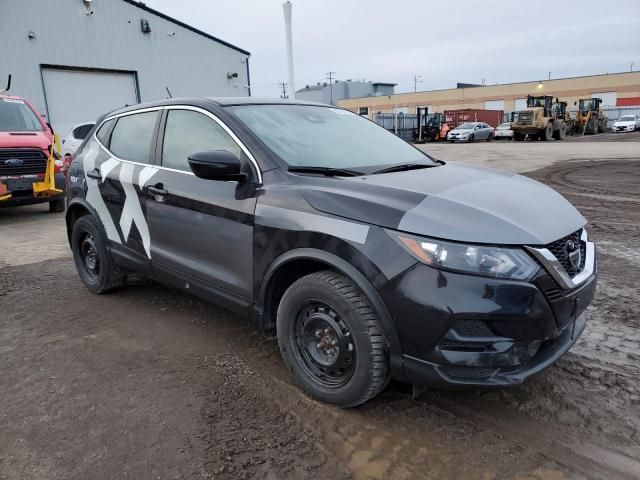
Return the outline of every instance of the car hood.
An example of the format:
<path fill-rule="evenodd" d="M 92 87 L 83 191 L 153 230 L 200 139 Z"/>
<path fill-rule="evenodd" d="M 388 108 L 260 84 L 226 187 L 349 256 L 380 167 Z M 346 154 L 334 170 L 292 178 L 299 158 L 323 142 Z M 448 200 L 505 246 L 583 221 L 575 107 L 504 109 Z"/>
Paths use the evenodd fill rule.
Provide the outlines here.
<path fill-rule="evenodd" d="M 612 125 L 617 126 L 630 126 L 635 124 L 635 121 L 617 121 Z"/>
<path fill-rule="evenodd" d="M 329 188 L 316 187 L 305 191 L 304 196 L 315 209 L 338 216 L 416 234 L 457 241 L 494 244 L 545 245 L 574 232 L 586 224 L 585 218 L 561 195 L 545 185 L 520 175 L 497 171 L 488 168 L 449 163 L 443 166 L 411 171 L 356 177 L 346 177 L 331 183 Z"/>
<path fill-rule="evenodd" d="M 0 148 L 38 148 L 43 150 L 47 150 L 51 144 L 51 139 L 43 132 L 0 132 Z"/>

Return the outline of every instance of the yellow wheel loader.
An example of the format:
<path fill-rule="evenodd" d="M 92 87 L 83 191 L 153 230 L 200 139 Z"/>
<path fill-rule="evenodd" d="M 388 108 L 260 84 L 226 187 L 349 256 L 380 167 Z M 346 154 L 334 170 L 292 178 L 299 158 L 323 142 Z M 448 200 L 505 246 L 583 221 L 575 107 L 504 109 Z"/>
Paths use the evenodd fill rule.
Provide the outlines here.
<path fill-rule="evenodd" d="M 527 108 L 521 111 L 513 112 L 511 118 L 510 127 L 514 133 L 514 140 L 521 141 L 528 135 L 530 139 L 535 139 L 547 141 L 552 139 L 561 140 L 565 138 L 568 128 L 567 124 L 570 120 L 566 110 L 567 102 L 561 102 L 556 98 L 554 103 L 552 96 L 527 96 Z"/>

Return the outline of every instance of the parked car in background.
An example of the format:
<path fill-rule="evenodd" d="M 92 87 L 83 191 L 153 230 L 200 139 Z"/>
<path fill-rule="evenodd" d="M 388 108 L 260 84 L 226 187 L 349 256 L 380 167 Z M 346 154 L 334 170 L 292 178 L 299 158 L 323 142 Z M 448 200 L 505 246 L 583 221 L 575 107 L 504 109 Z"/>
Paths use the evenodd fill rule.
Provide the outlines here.
<path fill-rule="evenodd" d="M 103 293 L 123 285 L 128 272 L 139 272 L 253 318 L 263 330 L 277 336 L 283 360 L 302 389 L 314 398 L 344 407 L 359 405 L 379 393 L 391 378 L 434 387 L 468 388 L 514 386 L 556 362 L 576 341 L 586 326 L 586 311 L 596 287 L 595 244 L 587 237 L 585 218 L 561 195 L 539 182 L 515 174 L 436 160 L 367 119 L 346 110 L 307 102 L 230 98 L 226 99 L 174 99 L 128 107 L 103 117 L 74 156 L 68 175 L 69 202 L 66 217 L 69 240 L 80 279 L 91 292 Z M 493 129 L 472 123 L 468 133 L 489 137 Z"/>
<path fill-rule="evenodd" d="M 95 124 L 95 122 L 84 122 L 73 127 L 62 141 L 62 155 L 63 157 L 70 154 L 74 154 L 77 149 L 89 133 Z"/>
<path fill-rule="evenodd" d="M 0 207 L 8 207 L 48 202 L 51 212 L 64 212 L 65 178 L 61 170 L 63 163 L 54 153 L 53 169 L 50 170 L 51 175 L 47 175 L 47 166 L 52 155 L 54 135 L 52 129 L 32 105 L 25 99 L 14 95 L 0 94 Z"/>
<path fill-rule="evenodd" d="M 638 130 L 640 130 L 640 115 L 624 115 L 619 118 L 613 123 L 612 128 L 612 132 L 628 132 Z"/>
<path fill-rule="evenodd" d="M 495 139 L 513 139 L 514 133 L 508 121 L 497 126 L 494 131 Z"/>
<path fill-rule="evenodd" d="M 472 142 L 476 140 L 482 140 L 491 141 L 495 136 L 494 128 L 483 122 L 468 122 L 460 125 L 448 133 L 447 140 L 452 142 L 459 141 Z"/>

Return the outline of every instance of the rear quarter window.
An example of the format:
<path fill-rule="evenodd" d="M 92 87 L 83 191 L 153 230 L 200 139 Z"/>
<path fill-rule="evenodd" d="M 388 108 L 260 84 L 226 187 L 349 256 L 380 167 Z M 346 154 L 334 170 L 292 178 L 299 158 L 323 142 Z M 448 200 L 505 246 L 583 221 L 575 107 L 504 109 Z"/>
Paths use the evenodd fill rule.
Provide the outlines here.
<path fill-rule="evenodd" d="M 118 119 L 111 135 L 109 146 L 109 150 L 118 157 L 122 159 L 146 164 L 151 163 L 150 153 L 152 140 L 158 115 L 158 112 L 154 111 L 123 116 Z"/>
<path fill-rule="evenodd" d="M 109 134 L 111 128 L 115 120 L 111 119 L 103 123 L 99 129 L 96 134 L 97 137 L 103 145 L 108 146 Z"/>

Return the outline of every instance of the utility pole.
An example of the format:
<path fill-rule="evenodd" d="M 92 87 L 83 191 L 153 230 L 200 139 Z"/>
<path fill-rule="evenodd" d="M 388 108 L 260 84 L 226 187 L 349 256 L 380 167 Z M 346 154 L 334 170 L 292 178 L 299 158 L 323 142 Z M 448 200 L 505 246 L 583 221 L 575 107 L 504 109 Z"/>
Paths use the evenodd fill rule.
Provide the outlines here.
<path fill-rule="evenodd" d="M 326 74 L 329 82 L 330 90 L 330 102 L 333 106 L 333 84 L 334 76 L 336 72 L 331 72 L 331 71 Z"/>
<path fill-rule="evenodd" d="M 417 92 L 417 85 L 418 83 L 422 83 L 421 76 L 419 75 L 414 75 L 413 79 L 414 85 L 414 92 Z"/>
<path fill-rule="evenodd" d="M 283 8 L 285 23 L 285 33 L 287 57 L 288 73 L 288 86 L 292 92 L 291 96 L 295 99 L 294 68 L 293 61 L 293 51 L 292 28 L 292 5 L 290 1 L 283 4 Z"/>
<path fill-rule="evenodd" d="M 287 83 L 285 82 L 280 82 L 279 85 L 281 87 L 282 91 L 280 98 L 284 98 L 282 99 L 288 98 L 287 91 Z"/>

